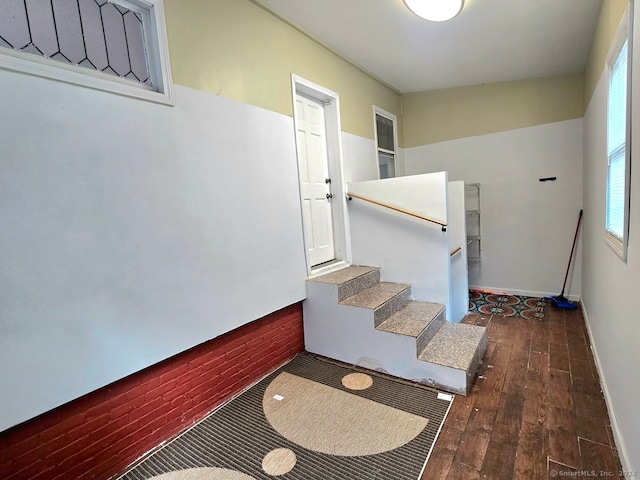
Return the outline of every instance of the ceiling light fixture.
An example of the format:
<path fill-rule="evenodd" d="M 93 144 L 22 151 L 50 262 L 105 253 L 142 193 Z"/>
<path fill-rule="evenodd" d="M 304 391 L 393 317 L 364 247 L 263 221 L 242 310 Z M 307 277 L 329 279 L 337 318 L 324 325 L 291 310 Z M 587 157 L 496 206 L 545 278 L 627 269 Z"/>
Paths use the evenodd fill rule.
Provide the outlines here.
<path fill-rule="evenodd" d="M 424 19 L 437 22 L 450 20 L 460 13 L 464 4 L 464 0 L 403 0 L 408 9 L 418 16 Z"/>

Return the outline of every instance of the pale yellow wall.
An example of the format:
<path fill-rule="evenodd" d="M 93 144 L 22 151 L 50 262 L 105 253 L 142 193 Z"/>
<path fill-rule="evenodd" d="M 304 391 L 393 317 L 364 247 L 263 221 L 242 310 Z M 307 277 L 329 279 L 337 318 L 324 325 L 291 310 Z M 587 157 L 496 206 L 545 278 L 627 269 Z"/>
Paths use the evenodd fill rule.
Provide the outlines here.
<path fill-rule="evenodd" d="M 585 87 L 584 91 L 585 99 L 584 104 L 586 109 L 604 69 L 607 54 L 612 41 L 628 4 L 628 0 L 604 0 L 601 9 L 597 27 L 592 44 L 585 71 Z"/>
<path fill-rule="evenodd" d="M 308 37 L 248 0 L 165 0 L 165 10 L 173 79 L 177 84 L 213 93 L 287 115 L 292 115 L 291 72 L 338 93 L 340 97 L 342 130 L 366 138 L 374 139 L 373 104 L 398 116 L 399 137 L 402 138 L 401 95 L 339 57 Z"/>
<path fill-rule="evenodd" d="M 404 144 L 406 148 L 537 125 L 583 117 L 583 77 L 581 73 L 563 76 L 508 82 L 504 82 L 412 93 L 404 95 Z"/>

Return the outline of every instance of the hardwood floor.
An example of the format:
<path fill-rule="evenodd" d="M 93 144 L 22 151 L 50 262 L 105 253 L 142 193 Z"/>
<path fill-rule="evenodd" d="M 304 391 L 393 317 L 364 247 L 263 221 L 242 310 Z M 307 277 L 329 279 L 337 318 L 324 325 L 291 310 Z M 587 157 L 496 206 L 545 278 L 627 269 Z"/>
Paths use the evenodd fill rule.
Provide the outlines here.
<path fill-rule="evenodd" d="M 421 480 L 462 480 L 485 479 L 494 480 L 602 477 L 617 478 L 621 467 L 612 435 L 612 431 L 581 310 L 562 310 L 547 305 L 544 319 L 538 320 L 471 314 L 464 319 L 465 323 L 487 326 L 488 347 L 469 397 L 456 396 Z"/>

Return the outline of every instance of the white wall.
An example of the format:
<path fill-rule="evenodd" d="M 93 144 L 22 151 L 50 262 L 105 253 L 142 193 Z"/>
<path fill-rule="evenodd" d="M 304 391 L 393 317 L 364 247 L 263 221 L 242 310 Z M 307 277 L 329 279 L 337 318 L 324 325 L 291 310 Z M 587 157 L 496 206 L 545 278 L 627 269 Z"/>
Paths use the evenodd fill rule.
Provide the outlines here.
<path fill-rule="evenodd" d="M 414 300 L 439 302 L 447 306 L 447 318 L 451 318 L 449 296 L 449 249 L 448 232 L 442 232 L 441 226 L 354 198 L 348 203 L 353 262 L 355 264 L 381 267 L 381 279 L 385 281 L 410 284 Z M 348 187 L 349 191 L 443 221 L 447 221 L 447 172 L 440 172 L 435 174 L 350 183 Z"/>
<path fill-rule="evenodd" d="M 637 369 L 640 364 L 640 317 L 636 300 L 640 283 L 640 171 L 637 159 L 640 148 L 640 86 L 637 74 L 640 70 L 640 39 L 636 35 L 634 39 L 633 78 L 632 137 L 631 204 L 628 259 L 626 263 L 620 260 L 606 244 L 604 234 L 606 170 L 607 163 L 606 148 L 606 75 L 602 75 L 584 117 L 584 216 L 583 285 L 583 308 L 592 339 L 592 344 L 604 389 L 616 441 L 624 469 L 630 471 L 640 471 L 640 417 L 637 410 L 640 397 L 640 376 Z M 635 24 L 640 25 L 640 9 L 636 9 Z"/>
<path fill-rule="evenodd" d="M 528 295 L 557 295 L 561 290 L 579 212 L 582 206 L 582 119 L 566 121 L 444 142 L 406 149 L 404 153 L 405 173 L 409 175 L 447 170 L 451 181 L 459 180 L 481 184 L 482 262 L 470 264 L 469 285 L 486 289 Z M 579 247 L 566 292 L 575 298 L 581 294 L 581 257 Z M 538 178 L 557 176 L 556 182 L 540 183 Z"/>
<path fill-rule="evenodd" d="M 450 257 L 450 283 L 449 296 L 450 314 L 449 321 L 460 322 L 468 312 L 469 300 L 468 270 L 465 215 L 465 194 L 464 181 L 448 182 L 448 209 L 447 228 L 449 240 L 449 251 L 453 252 L 460 247 L 459 252 Z"/>
<path fill-rule="evenodd" d="M 175 108 L 0 70 L 0 97 L 2 124 L 0 131 L 0 344 L 0 431 L 184 350 L 304 298 L 305 267 L 298 190 L 293 121 L 288 117 L 209 94 L 177 86 Z"/>
<path fill-rule="evenodd" d="M 348 133 L 342 131 L 342 151 L 345 182 L 356 182 L 374 180 L 379 178 L 376 147 L 374 140 L 368 139 Z"/>

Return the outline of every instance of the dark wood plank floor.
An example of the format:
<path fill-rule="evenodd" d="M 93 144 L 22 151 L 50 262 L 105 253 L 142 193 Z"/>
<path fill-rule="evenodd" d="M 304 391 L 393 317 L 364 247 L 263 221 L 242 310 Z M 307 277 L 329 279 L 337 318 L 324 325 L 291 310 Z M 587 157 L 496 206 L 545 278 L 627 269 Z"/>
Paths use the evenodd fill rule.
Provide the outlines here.
<path fill-rule="evenodd" d="M 473 314 L 466 317 L 463 322 L 486 326 L 488 331 L 488 347 L 469 397 L 456 396 L 421 480 L 526 479 L 541 479 L 569 477 L 571 472 L 594 471 L 597 477 L 611 473 L 616 479 L 621 466 L 612 436 L 612 431 L 581 310 L 562 310 L 548 305 L 544 319 L 532 320 Z"/>

